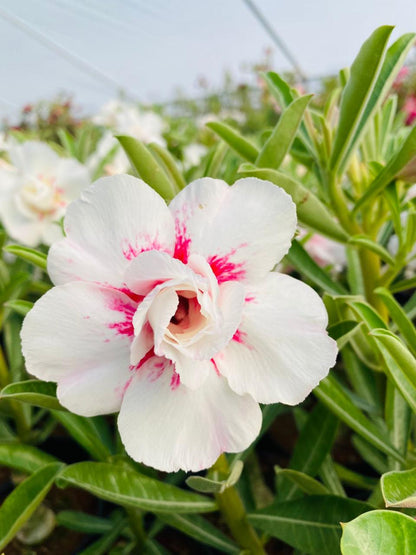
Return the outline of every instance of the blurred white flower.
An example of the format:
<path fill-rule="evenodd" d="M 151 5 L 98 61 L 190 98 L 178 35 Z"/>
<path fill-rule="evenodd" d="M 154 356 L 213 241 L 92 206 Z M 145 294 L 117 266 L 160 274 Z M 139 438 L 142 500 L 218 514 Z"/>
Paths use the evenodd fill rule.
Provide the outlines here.
<path fill-rule="evenodd" d="M 246 122 L 246 115 L 242 112 L 238 110 L 222 110 L 219 114 L 212 113 L 208 113 L 198 117 L 196 120 L 197 126 L 202 129 L 207 123 L 212 122 L 221 122 L 227 119 L 230 119 L 241 125 Z"/>
<path fill-rule="evenodd" d="M 118 424 L 121 438 L 131 458 L 165 471 L 186 470 L 197 471 L 212 465 L 222 452 L 240 452 L 256 438 L 262 421 L 259 402 L 297 404 L 324 378 L 335 362 L 337 346 L 325 331 L 327 316 L 324 304 L 313 289 L 292 277 L 270 271 L 288 251 L 296 225 L 295 206 L 290 196 L 270 182 L 251 178 L 239 180 L 231 187 L 222 181 L 203 177 L 179 192 L 168 208 L 160 196 L 142 181 L 127 175 L 102 178 L 69 207 L 65 219 L 66 238 L 54 244 L 49 252 L 48 270 L 55 287 L 43 296 L 28 314 L 22 328 L 22 345 L 28 372 L 42 379 L 58 382 L 57 396 L 63 405 L 77 414 L 89 416 L 119 411 Z"/>
<path fill-rule="evenodd" d="M 341 272 L 345 268 L 347 263 L 345 247 L 343 244 L 334 241 L 316 233 L 315 233 L 308 238 L 304 246 L 306 250 L 320 267 L 332 266 L 335 272 Z M 300 228 L 299 235 L 300 239 L 305 236 L 307 232 Z"/>
<path fill-rule="evenodd" d="M 186 170 L 190 168 L 198 165 L 203 157 L 207 152 L 207 148 L 203 145 L 197 143 L 193 143 L 186 146 L 183 150 L 183 165 Z"/>
<path fill-rule="evenodd" d="M 5 167 L 0 167 L 0 217 L 9 236 L 25 245 L 34 247 L 41 243 L 50 244 L 56 239 L 62 237 L 62 233 L 59 222 L 65 212 L 67 204 L 78 197 L 81 191 L 90 184 L 90 176 L 87 168 L 74 159 L 62 158 L 44 142 L 29 141 L 22 144 L 13 143 L 10 147 L 8 153 L 11 164 Z"/>
<path fill-rule="evenodd" d="M 93 176 L 97 173 L 103 173 L 107 175 L 113 175 L 127 172 L 131 164 L 126 154 L 119 143 L 114 137 L 112 132 L 106 131 L 99 141 L 94 152 L 89 156 L 86 162 L 86 165 Z M 100 166 L 102 166 L 102 172 L 99 172 Z"/>
<path fill-rule="evenodd" d="M 154 142 L 162 146 L 166 144 L 162 135 L 166 128 L 166 123 L 161 116 L 150 110 L 141 110 L 133 103 L 117 100 L 111 100 L 103 106 L 98 114 L 92 118 L 95 123 L 110 128 L 116 134 L 131 136 L 145 143 Z"/>

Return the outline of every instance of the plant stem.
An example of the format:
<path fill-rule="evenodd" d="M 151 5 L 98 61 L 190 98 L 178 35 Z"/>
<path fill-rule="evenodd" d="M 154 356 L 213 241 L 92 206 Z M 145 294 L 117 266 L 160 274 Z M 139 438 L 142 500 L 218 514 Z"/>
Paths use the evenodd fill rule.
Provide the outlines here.
<path fill-rule="evenodd" d="M 261 542 L 257 534 L 254 529 L 248 521 L 244 505 L 235 487 L 229 487 L 221 493 L 215 495 L 219 509 L 234 538 L 242 548 L 246 550 L 253 555 L 264 555 L 265 553 Z M 228 474 L 228 464 L 225 455 L 221 455 L 213 467 L 213 471 L 218 471 L 222 474 Z"/>
<path fill-rule="evenodd" d="M 130 527 L 135 537 L 136 541 L 136 549 L 137 553 L 142 553 L 144 545 L 146 541 L 146 535 L 143 526 L 141 511 L 133 508 L 127 508 L 126 506 L 125 510 L 128 516 L 129 520 Z"/>

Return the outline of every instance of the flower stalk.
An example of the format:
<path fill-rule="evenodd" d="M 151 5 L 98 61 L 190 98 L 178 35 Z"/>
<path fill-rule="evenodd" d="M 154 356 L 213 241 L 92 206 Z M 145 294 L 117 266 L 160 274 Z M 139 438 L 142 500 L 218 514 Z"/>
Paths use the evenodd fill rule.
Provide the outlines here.
<path fill-rule="evenodd" d="M 247 515 L 244 505 L 238 492 L 234 485 L 215 495 L 219 509 L 231 533 L 234 538 L 242 548 L 247 550 L 251 555 L 261 555 L 266 553 L 260 540 L 256 532 L 247 519 Z M 224 475 L 228 475 L 229 469 L 227 460 L 224 454 L 222 454 L 211 469 L 213 472 L 217 472 Z"/>

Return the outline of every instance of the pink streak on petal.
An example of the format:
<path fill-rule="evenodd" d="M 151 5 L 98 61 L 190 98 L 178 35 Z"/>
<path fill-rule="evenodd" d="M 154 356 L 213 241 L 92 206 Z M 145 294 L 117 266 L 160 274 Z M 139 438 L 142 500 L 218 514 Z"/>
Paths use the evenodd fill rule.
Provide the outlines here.
<path fill-rule="evenodd" d="M 122 287 L 124 288 L 118 288 L 117 290 L 123 293 L 129 297 L 130 299 L 138 304 L 142 302 L 144 298 L 144 296 L 143 295 L 139 295 L 133 292 L 128 288 L 126 287 Z"/>
<path fill-rule="evenodd" d="M 218 367 L 214 359 L 212 357 L 211 362 L 213 364 L 215 372 L 216 372 L 217 376 L 220 376 L 221 375 L 219 371 Z"/>
<path fill-rule="evenodd" d="M 119 335 L 124 335 L 130 337 L 134 337 L 134 329 L 132 320 L 136 310 L 137 306 L 131 304 L 119 298 L 116 298 L 111 301 L 109 309 L 120 312 L 124 314 L 124 320 L 117 322 L 110 323 L 108 326 L 110 329 L 114 329 Z"/>
<path fill-rule="evenodd" d="M 179 386 L 181 382 L 180 381 L 180 377 L 178 373 L 174 370 L 171 378 L 170 387 L 172 391 L 176 390 Z"/>
<path fill-rule="evenodd" d="M 245 297 L 245 302 L 249 303 L 252 302 L 253 302 L 257 299 L 254 296 L 250 295 L 249 295 Z"/>
<path fill-rule="evenodd" d="M 217 278 L 219 284 L 228 281 L 239 281 L 244 279 L 246 274 L 243 263 L 236 263 L 232 262 L 231 258 L 237 251 L 237 249 L 233 249 L 228 254 L 220 256 L 216 255 L 209 257 L 207 260 L 210 265 L 213 272 Z"/>
<path fill-rule="evenodd" d="M 174 253 L 173 257 L 179 259 L 185 264 L 188 262 L 191 240 L 187 235 L 187 232 L 185 224 L 176 220 L 175 222 L 175 226 L 176 240 Z"/>
<path fill-rule="evenodd" d="M 155 250 L 162 251 L 170 253 L 170 249 L 165 245 L 164 245 L 156 238 L 151 238 L 149 235 L 139 237 L 136 241 L 136 244 L 132 244 L 127 240 L 122 241 L 122 249 L 123 255 L 127 260 L 131 260 L 135 258 L 140 254 L 151 250 Z M 137 244 L 141 244 L 139 247 Z"/>

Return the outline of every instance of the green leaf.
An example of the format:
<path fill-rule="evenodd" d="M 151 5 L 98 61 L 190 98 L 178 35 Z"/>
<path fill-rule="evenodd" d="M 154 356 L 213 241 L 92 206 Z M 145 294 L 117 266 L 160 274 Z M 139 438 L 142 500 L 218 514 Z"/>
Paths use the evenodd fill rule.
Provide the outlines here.
<path fill-rule="evenodd" d="M 399 471 L 392 471 L 382 475 L 381 482 L 382 493 L 387 507 L 395 507 L 416 508 L 416 467 L 409 470 Z"/>
<path fill-rule="evenodd" d="M 31 248 L 18 245 L 9 245 L 3 248 L 5 251 L 14 255 L 22 259 L 31 263 L 45 271 L 46 271 L 47 267 L 47 255 L 41 252 Z"/>
<path fill-rule="evenodd" d="M 174 182 L 179 190 L 180 190 L 186 186 L 185 180 L 177 165 L 175 160 L 168 150 L 167 150 L 160 145 L 156 143 L 150 143 L 147 148 L 155 155 L 159 157 L 163 164 L 166 172 L 169 176 L 172 182 Z"/>
<path fill-rule="evenodd" d="M 375 30 L 363 45 L 360 50 L 350 69 L 350 75 L 346 86 L 342 94 L 339 118 L 339 123 L 335 137 L 333 150 L 331 155 L 330 166 L 335 171 L 342 172 L 347 162 L 347 156 L 353 149 L 365 128 L 366 123 L 370 115 L 366 110 L 371 94 L 375 87 L 376 81 L 380 71 L 384 53 L 388 40 L 393 28 L 392 26 L 382 26 Z M 362 131 L 357 135 L 357 130 Z"/>
<path fill-rule="evenodd" d="M 399 555 L 411 555 L 416 544 L 416 522 L 410 517 L 404 514 L 392 511 L 382 510 L 376 510 L 364 514 L 350 522 L 343 524 L 343 532 L 341 542 L 341 551 L 343 555 L 391 555 L 395 554 Z"/>
<path fill-rule="evenodd" d="M 229 475 L 226 480 L 214 480 L 199 476 L 191 476 L 186 479 L 186 483 L 188 486 L 196 491 L 203 493 L 222 493 L 228 488 L 236 484 L 240 477 L 243 469 L 244 463 L 237 458 L 232 464 Z"/>
<path fill-rule="evenodd" d="M 289 151 L 294 140 L 306 109 L 313 95 L 307 95 L 296 99 L 283 111 L 271 135 L 264 145 L 257 158 L 255 164 L 259 167 L 277 169 L 281 164 L 285 156 Z"/>
<path fill-rule="evenodd" d="M 158 517 L 166 524 L 179 530 L 189 536 L 200 542 L 211 546 L 225 553 L 240 553 L 239 547 L 230 539 L 205 519 L 197 515 L 189 516 L 171 513 L 158 513 Z"/>
<path fill-rule="evenodd" d="M 109 519 L 96 516 L 79 511 L 67 510 L 62 510 L 56 516 L 56 520 L 58 524 L 64 526 L 68 529 L 88 534 L 102 534 L 110 531 L 113 527 L 113 521 Z"/>
<path fill-rule="evenodd" d="M 199 513 L 212 511 L 216 510 L 216 504 L 208 498 L 182 490 L 178 488 L 140 474 L 124 467 L 108 463 L 81 462 L 67 467 L 60 475 L 57 483 L 59 487 L 74 486 L 84 489 L 97 496 L 108 501 L 128 507 L 138 508 L 155 512 Z"/>
<path fill-rule="evenodd" d="M 336 496 L 320 496 L 314 495 L 291 501 L 277 504 L 248 515 L 248 520 L 257 528 L 281 540 L 299 550 L 314 555 L 333 555 L 339 552 L 339 542 L 341 534 L 340 521 L 349 520 L 370 509 L 369 505 L 361 502 Z"/>
<path fill-rule="evenodd" d="M 281 477 L 286 478 L 291 481 L 295 485 L 303 492 L 310 495 L 324 495 L 330 493 L 326 486 L 317 480 L 306 474 L 297 470 L 286 468 L 281 468 L 275 465 L 274 469 L 277 476 Z"/>
<path fill-rule="evenodd" d="M 256 177 L 260 179 L 271 181 L 285 190 L 292 197 L 293 201 L 296 205 L 297 214 L 299 221 L 308 227 L 322 234 L 338 241 L 344 242 L 348 240 L 348 237 L 341 227 L 336 222 L 325 205 L 308 189 L 304 187 L 301 183 L 281 172 L 271 169 L 256 169 L 243 164 L 240 168 L 238 173 L 243 177 Z"/>
<path fill-rule="evenodd" d="M 404 462 L 403 458 L 391 444 L 389 438 L 386 433 L 382 432 L 374 423 L 367 418 L 348 396 L 334 378 L 330 375 L 322 380 L 318 386 L 314 389 L 314 393 L 336 416 L 367 441 L 382 452 L 393 457 L 400 462 Z"/>
<path fill-rule="evenodd" d="M 415 37 L 415 33 L 408 33 L 401 37 L 388 48 L 387 52 L 372 92 L 357 130 L 350 150 L 349 155 L 354 147 L 359 141 L 365 129 L 366 124 L 370 119 L 371 115 L 376 111 L 390 90 L 394 80 L 403 64 L 408 53 L 414 43 Z"/>
<path fill-rule="evenodd" d="M 112 523 L 112 528 L 109 530 L 101 537 L 93 543 L 89 545 L 86 549 L 79 553 L 79 555 L 106 555 L 111 552 L 110 549 L 114 543 L 118 538 L 124 527 L 125 528 L 127 523 L 127 519 L 120 516 Z"/>
<path fill-rule="evenodd" d="M 254 164 L 259 153 L 257 147 L 243 137 L 229 125 L 218 122 L 210 122 L 205 125 L 216 133 L 224 141 L 239 155 L 244 159 Z"/>
<path fill-rule="evenodd" d="M 33 306 L 33 302 L 20 299 L 17 299 L 13 300 L 8 300 L 10 301 L 4 303 L 4 307 L 8 308 L 14 311 L 18 314 L 22 316 L 24 316 L 30 311 Z"/>
<path fill-rule="evenodd" d="M 273 72 L 268 72 L 262 75 L 266 82 L 269 90 L 278 103 L 283 109 L 290 105 L 295 97 L 293 91 L 286 81 L 280 77 L 277 73 Z"/>
<path fill-rule="evenodd" d="M 100 423 L 103 417 L 95 417 L 89 418 L 80 416 L 69 412 L 59 411 L 53 411 L 54 416 L 66 429 L 73 438 L 94 458 L 98 460 L 105 460 L 111 453 L 105 437 L 101 434 Z"/>
<path fill-rule="evenodd" d="M 401 147 L 388 162 L 384 168 L 376 177 L 367 189 L 363 196 L 358 200 L 354 208 L 353 213 L 355 213 L 359 210 L 371 199 L 382 192 L 386 188 L 399 172 L 410 160 L 416 156 L 416 128 L 414 127 L 410 132 Z"/>
<path fill-rule="evenodd" d="M 157 162 L 146 146 L 138 140 L 132 137 L 120 135 L 116 137 L 128 156 L 133 166 L 137 171 L 140 177 L 160 195 L 167 200 L 172 199 L 174 195 L 174 188 L 166 173 Z"/>
<path fill-rule="evenodd" d="M 4 388 L 0 393 L 0 398 L 8 399 L 12 399 L 40 407 L 56 410 L 67 411 L 64 407 L 61 406 L 56 396 L 56 384 L 33 379 L 20 382 L 11 383 Z"/>
<path fill-rule="evenodd" d="M 302 274 L 312 281 L 316 285 L 322 288 L 323 290 L 335 295 L 342 295 L 346 293 L 346 291 L 342 285 L 332 280 L 328 273 L 323 270 L 309 255 L 299 241 L 294 240 L 288 253 L 286 256 L 287 260 Z"/>
<path fill-rule="evenodd" d="M 394 266 L 395 262 L 394 258 L 390 254 L 384 247 L 372 239 L 365 235 L 355 235 L 349 239 L 349 243 L 357 246 L 362 247 L 373 252 L 379 256 L 383 261 L 390 265 Z"/>
<path fill-rule="evenodd" d="M 340 350 L 347 344 L 351 337 L 357 330 L 360 324 L 353 320 L 343 320 L 333 325 L 328 327 L 328 333 L 330 337 L 337 341 L 338 349 Z"/>
<path fill-rule="evenodd" d="M 391 317 L 396 324 L 399 330 L 406 342 L 413 355 L 416 356 L 416 330 L 413 324 L 401 306 L 394 298 L 388 290 L 384 288 L 377 288 L 375 292 L 383 301 L 383 302 L 388 309 Z"/>
<path fill-rule="evenodd" d="M 30 474 L 34 472 L 48 464 L 56 461 L 55 457 L 32 446 L 23 444 L 13 443 L 8 444 L 0 444 L 0 465 L 1 465 L 18 470 L 22 472 Z"/>
<path fill-rule="evenodd" d="M 289 465 L 289 469 L 298 470 L 313 477 L 318 473 L 321 465 L 331 449 L 337 431 L 338 421 L 330 411 L 322 404 L 319 402 L 309 415 L 305 424 L 302 428 L 291 459 Z M 297 488 L 295 484 L 288 484 L 288 482 L 283 482 L 279 492 L 279 499 L 286 500 L 291 500 L 296 493 Z"/>
<path fill-rule="evenodd" d="M 52 486 L 56 476 L 63 466 L 63 463 L 52 463 L 44 466 L 36 471 L 28 478 L 19 484 L 5 500 L 0 508 L 0 550 L 4 548 L 15 535 L 16 533 L 30 517 L 43 500 Z"/>
<path fill-rule="evenodd" d="M 371 331 L 371 336 L 375 338 L 376 343 L 386 364 L 388 374 L 411 407 L 414 413 L 416 410 L 416 360 L 395 334 L 387 330 L 381 329 L 376 329 Z"/>

